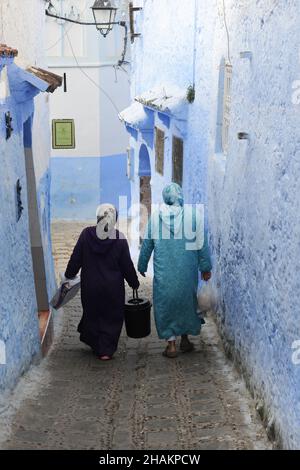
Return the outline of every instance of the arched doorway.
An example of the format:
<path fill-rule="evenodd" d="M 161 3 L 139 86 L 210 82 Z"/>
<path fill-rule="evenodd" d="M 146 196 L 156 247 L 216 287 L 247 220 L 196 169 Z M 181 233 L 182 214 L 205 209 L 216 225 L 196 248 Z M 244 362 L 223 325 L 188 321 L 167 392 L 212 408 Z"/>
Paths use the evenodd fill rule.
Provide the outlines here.
<path fill-rule="evenodd" d="M 148 219 L 151 213 L 151 204 L 152 200 L 151 187 L 151 169 L 149 153 L 147 148 L 145 144 L 142 144 L 140 149 L 139 156 L 139 168 L 140 190 L 140 241 L 142 240 Z"/>

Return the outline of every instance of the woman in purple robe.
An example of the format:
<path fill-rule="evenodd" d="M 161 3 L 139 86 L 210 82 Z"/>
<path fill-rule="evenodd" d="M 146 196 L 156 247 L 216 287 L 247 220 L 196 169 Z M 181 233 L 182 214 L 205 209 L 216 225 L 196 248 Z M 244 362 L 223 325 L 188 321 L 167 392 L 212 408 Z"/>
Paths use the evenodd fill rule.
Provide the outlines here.
<path fill-rule="evenodd" d="M 122 328 L 124 319 L 125 291 L 124 278 L 132 289 L 138 289 L 139 283 L 135 268 L 131 259 L 128 243 L 124 235 L 115 228 L 117 213 L 115 207 L 109 204 L 102 204 L 97 210 L 97 226 L 85 228 L 80 236 L 72 254 L 65 273 L 66 280 L 75 278 L 81 268 L 81 298 L 83 309 L 83 315 L 78 327 L 80 335 L 80 340 L 90 346 L 97 356 L 102 360 L 110 360 L 117 349 L 118 343 Z"/>

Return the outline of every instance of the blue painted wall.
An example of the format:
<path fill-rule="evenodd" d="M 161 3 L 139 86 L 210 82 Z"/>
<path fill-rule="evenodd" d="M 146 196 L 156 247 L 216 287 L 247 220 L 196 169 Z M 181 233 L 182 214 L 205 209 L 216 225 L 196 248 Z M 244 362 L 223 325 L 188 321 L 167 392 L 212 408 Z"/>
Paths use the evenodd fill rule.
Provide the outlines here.
<path fill-rule="evenodd" d="M 130 204 L 130 183 L 126 175 L 127 156 L 124 154 L 104 157 L 53 157 L 51 160 L 51 214 L 53 219 L 60 219 L 81 220 L 94 219 L 97 206 L 101 203 L 108 202 L 114 204 L 118 207 L 118 200 L 119 196 L 127 196 L 129 206 Z M 124 212 L 119 215 L 126 215 Z"/>
<path fill-rule="evenodd" d="M 49 167 L 41 178 L 40 178 L 37 189 L 37 196 L 40 220 L 41 232 L 45 266 L 48 297 L 51 300 L 57 288 L 53 255 L 51 233 L 51 208 L 50 201 L 51 179 L 51 172 Z"/>
<path fill-rule="evenodd" d="M 34 107 L 33 97 L 46 87 L 45 82 L 35 81 L 34 77 L 11 63 L 8 67 L 8 76 L 11 95 L 0 103 L 0 251 L 1 261 L 0 284 L 0 349 L 6 353 L 6 362 L 1 354 L 0 361 L 0 390 L 14 387 L 18 379 L 26 370 L 35 358 L 40 358 L 40 341 L 38 317 L 30 241 L 26 172 L 24 149 L 24 145 L 30 147 L 32 142 L 31 130 Z M 47 284 L 49 297 L 54 294 L 55 282 L 51 249 L 49 200 L 50 176 L 47 166 L 47 156 L 40 142 L 39 148 L 43 150 L 42 158 L 45 170 L 44 175 L 38 177 L 37 186 L 37 194 L 46 269 Z M 19 178 L 22 188 L 21 195 L 23 210 L 21 218 L 17 221 L 16 183 Z M 11 137 L 6 141 L 5 116 L 6 111 L 11 112 L 13 132 Z M 40 139 L 47 141 L 48 125 L 44 115 L 37 117 L 44 126 L 45 135 L 38 134 Z M 46 108 L 46 101 L 40 108 L 42 115 Z"/>
<path fill-rule="evenodd" d="M 21 137 L 17 133 L 6 144 L 1 131 L 0 158 L 0 243 L 1 264 L 0 285 L 0 340 L 4 342 L 6 350 L 6 364 L 0 364 L 0 390 L 13 387 L 19 377 L 31 363 L 33 358 L 39 355 L 40 347 L 37 312 L 30 243 L 27 204 L 24 156 Z M 22 187 L 22 199 L 25 210 L 18 223 L 16 219 L 15 184 L 19 177 Z"/>
<path fill-rule="evenodd" d="M 18 131 L 18 125 L 14 126 L 16 130 L 7 142 L 5 138 L 4 111 L 9 108 L 15 123 L 20 117 L 18 106 L 11 97 L 3 106 L 0 105 L 0 242 L 1 267 L 0 280 L 0 341 L 4 343 L 6 351 L 6 364 L 0 364 L 0 390 L 14 386 L 18 378 L 30 364 L 35 356 L 39 356 L 40 348 L 38 322 L 29 233 L 28 213 L 25 164 L 22 132 Z M 19 221 L 17 223 L 16 196 L 16 179 L 20 179 L 22 190 L 22 200 L 24 211 Z"/>
<path fill-rule="evenodd" d="M 189 107 L 188 130 L 185 144 L 184 185 L 185 198 L 189 202 L 207 202 L 210 238 L 214 262 L 213 279 L 219 298 L 217 318 L 226 348 L 242 370 L 267 426 L 285 448 L 299 449 L 300 443 L 300 365 L 299 356 L 300 332 L 300 292 L 299 271 L 300 267 L 299 222 L 300 194 L 299 190 L 300 172 L 300 118 L 299 3 L 294 0 L 275 2 L 271 0 L 243 2 L 226 0 L 226 16 L 229 35 L 230 52 L 224 22 L 221 2 L 184 2 L 180 0 L 150 1 L 143 0 L 143 12 L 137 18 L 137 29 L 144 32 L 141 39 L 133 45 L 132 83 L 133 97 L 157 85 L 166 86 L 175 82 L 184 89 L 195 79 L 196 99 Z M 220 65 L 229 54 L 233 69 L 233 79 L 231 93 L 231 116 L 228 155 L 224 154 L 220 145 L 220 124 L 222 112 L 222 72 Z M 249 133 L 251 141 L 238 141 L 237 134 L 242 131 Z M 160 180 L 156 177 L 152 179 L 154 193 L 160 194 Z M 252 60 L 241 58 L 241 51 L 252 51 Z M 174 33 L 174 27 L 180 23 L 182 27 Z M 194 31 L 195 6 L 197 19 Z M 194 44 L 197 52 L 193 58 Z"/>
<path fill-rule="evenodd" d="M 131 197 L 130 182 L 127 176 L 127 155 L 122 154 L 120 155 L 115 155 L 111 157 L 101 157 L 100 162 L 100 202 L 104 203 L 108 202 L 113 204 L 119 209 L 119 196 L 127 196 L 128 206 L 129 208 L 131 204 Z M 125 212 L 121 211 L 119 216 L 126 216 Z"/>
<path fill-rule="evenodd" d="M 94 219 L 97 205 L 99 205 L 100 190 L 99 186 L 100 178 L 100 159 L 91 157 L 61 157 L 57 158 L 51 158 L 51 213 L 52 219 L 64 219 L 77 220 Z"/>

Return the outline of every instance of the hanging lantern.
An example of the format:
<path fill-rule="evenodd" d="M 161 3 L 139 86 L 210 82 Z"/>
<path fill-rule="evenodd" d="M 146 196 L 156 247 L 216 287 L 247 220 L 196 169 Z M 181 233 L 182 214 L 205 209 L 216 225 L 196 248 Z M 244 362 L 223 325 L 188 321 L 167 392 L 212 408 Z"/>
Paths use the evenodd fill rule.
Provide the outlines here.
<path fill-rule="evenodd" d="M 105 38 L 112 29 L 115 23 L 117 8 L 110 0 L 95 0 L 95 4 L 91 7 L 92 9 L 96 25 L 97 28 Z"/>

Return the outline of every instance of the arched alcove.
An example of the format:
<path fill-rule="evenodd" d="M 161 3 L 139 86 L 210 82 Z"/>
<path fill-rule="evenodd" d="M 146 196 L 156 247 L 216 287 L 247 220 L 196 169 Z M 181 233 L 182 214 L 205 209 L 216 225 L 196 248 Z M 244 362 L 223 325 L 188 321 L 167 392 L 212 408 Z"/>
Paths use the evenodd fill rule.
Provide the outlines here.
<path fill-rule="evenodd" d="M 147 176 L 151 178 L 151 169 L 149 153 L 146 145 L 142 144 L 140 148 L 139 155 L 139 175 L 140 177 Z"/>

